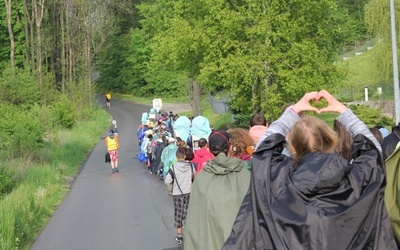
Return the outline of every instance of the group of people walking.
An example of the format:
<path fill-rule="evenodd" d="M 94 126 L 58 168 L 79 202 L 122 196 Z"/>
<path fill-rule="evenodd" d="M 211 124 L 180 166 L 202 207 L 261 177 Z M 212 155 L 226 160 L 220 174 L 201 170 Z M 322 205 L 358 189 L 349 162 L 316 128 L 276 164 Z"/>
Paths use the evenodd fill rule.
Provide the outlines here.
<path fill-rule="evenodd" d="M 254 114 L 249 122 L 249 129 L 231 128 L 224 130 L 213 130 L 205 117 L 200 116 L 192 118 L 170 114 L 160 114 L 151 126 L 146 123 L 139 126 L 137 135 L 143 158 L 138 159 L 144 162 L 150 174 L 159 175 L 168 186 L 173 199 L 175 224 L 177 230 L 176 243 L 184 245 L 184 250 L 220 249 L 398 249 L 390 218 L 385 205 L 385 164 L 381 146 L 386 144 L 380 129 L 369 129 L 352 111 L 326 91 L 308 92 L 296 103 L 285 108 L 280 118 L 269 125 L 262 114 Z M 333 112 L 337 114 L 335 129 L 308 113 L 318 113 Z M 309 103 L 325 99 L 327 107 L 318 109 Z M 339 125 L 344 133 L 339 132 Z"/>

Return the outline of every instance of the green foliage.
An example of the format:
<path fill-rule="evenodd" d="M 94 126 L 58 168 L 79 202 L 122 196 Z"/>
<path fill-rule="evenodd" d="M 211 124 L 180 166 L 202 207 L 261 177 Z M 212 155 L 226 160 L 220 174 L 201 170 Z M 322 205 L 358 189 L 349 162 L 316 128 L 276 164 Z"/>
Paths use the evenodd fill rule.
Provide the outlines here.
<path fill-rule="evenodd" d="M 86 158 L 88 153 L 98 141 L 99 135 L 109 126 L 108 115 L 103 109 L 96 109 L 92 116 L 88 116 L 88 121 L 82 122 L 79 127 L 75 127 L 71 130 L 64 129 L 59 131 L 51 136 L 52 140 L 46 142 L 36 155 L 46 155 L 45 161 L 36 163 L 28 162 L 26 167 L 19 164 L 15 165 L 15 162 L 9 164 L 8 168 L 18 169 L 19 175 L 19 179 L 17 185 L 5 196 L 0 201 L 0 249 L 28 249 L 43 227 L 56 207 L 59 205 L 68 190 L 68 183 Z M 3 172 L 3 168 L 0 166 L 0 188 L 7 183 L 2 181 L 7 179 L 2 177 L 3 175 L 11 178 L 16 177 L 10 172 Z"/>
<path fill-rule="evenodd" d="M 63 128 L 72 128 L 72 126 L 76 124 L 76 109 L 74 105 L 67 95 L 60 95 L 59 99 L 53 103 L 54 107 L 53 111 L 54 121 L 55 123 Z"/>
<path fill-rule="evenodd" d="M 4 165 L 0 165 L 0 197 L 4 197 L 6 195 L 11 192 L 16 184 L 14 179 L 15 173 L 12 169 Z"/>
<path fill-rule="evenodd" d="M 233 122 L 234 127 L 238 127 L 248 129 L 250 124 L 250 119 L 252 116 L 252 114 L 239 114 L 234 116 L 234 124 Z"/>
<path fill-rule="evenodd" d="M 40 90 L 36 81 L 36 80 L 28 70 L 17 69 L 15 72 L 15 76 L 12 75 L 11 69 L 8 68 L 2 72 L 0 79 L 0 98 L 2 99 L 3 103 L 7 103 L 13 105 L 17 105 L 28 106 L 41 102 L 41 97 Z"/>
<path fill-rule="evenodd" d="M 10 157 L 15 157 L 23 155 L 34 150 L 42 144 L 42 136 L 44 131 L 37 116 L 31 112 L 22 110 L 19 107 L 2 104 L 0 107 L 0 115 L 3 119 L 0 119 L 0 151 L 3 157 L 5 156 Z"/>
<path fill-rule="evenodd" d="M 138 6 L 141 26 L 131 30 L 129 36 L 122 36 L 110 41 L 113 46 L 102 55 L 109 63 L 102 72 L 101 86 L 107 90 L 114 90 L 121 93 L 134 93 L 141 96 L 187 95 L 187 79 L 198 80 L 202 90 L 210 91 L 222 87 L 231 93 L 231 111 L 236 114 L 263 112 L 268 117 L 274 119 L 280 115 L 281 107 L 288 103 L 295 102 L 307 91 L 323 89 L 331 90 L 340 84 L 347 72 L 342 65 L 334 64 L 338 51 L 342 52 L 344 47 L 368 36 L 363 16 L 363 8 L 366 3 L 350 0 L 324 0 L 320 1 L 274 0 L 263 5 L 257 0 L 234 1 L 212 0 L 180 0 L 176 1 L 159 0 L 150 2 L 144 1 Z"/>
<path fill-rule="evenodd" d="M 15 44 L 15 63 L 17 67 L 23 67 L 25 63 L 25 52 L 26 46 L 24 26 L 23 19 L 23 1 L 11 1 L 11 16 L 12 27 Z M 0 47 L 0 72 L 6 68 L 10 67 L 10 41 L 7 23 L 6 12 L 6 7 L 4 1 L 0 1 L 0 44 L 3 44 Z"/>
<path fill-rule="evenodd" d="M 388 43 L 377 43 L 373 49 L 358 56 L 352 58 L 348 60 L 342 61 L 338 63 L 341 67 L 345 67 L 348 71 L 347 77 L 343 80 L 343 87 L 351 87 L 355 89 L 359 88 L 362 92 L 365 86 L 367 86 L 371 88 L 381 86 L 388 85 L 393 86 L 389 72 L 391 72 L 391 54 L 386 52 L 391 50 Z M 378 71 L 377 68 L 383 69 Z"/>
<path fill-rule="evenodd" d="M 392 126 L 395 122 L 390 118 L 386 116 L 382 115 L 382 113 L 378 110 L 373 109 L 369 107 L 362 105 L 350 105 L 350 109 L 357 115 L 357 117 L 370 126 L 380 125 L 385 126 Z"/>
<path fill-rule="evenodd" d="M 98 69 L 101 73 L 100 78 L 97 82 L 97 88 L 101 90 L 101 92 L 111 92 L 128 93 L 130 88 L 130 80 L 133 74 L 137 73 L 131 70 L 133 66 L 127 59 L 129 55 L 129 46 L 125 46 L 129 40 L 129 35 L 128 34 L 117 37 L 113 37 L 106 41 L 106 46 L 110 48 L 104 51 L 98 56 L 97 60 L 99 64 Z M 114 60 L 110 60 L 111 57 Z"/>
<path fill-rule="evenodd" d="M 336 52 L 348 36 L 338 27 L 346 22 L 346 12 L 338 8 L 333 0 L 316 1 L 270 1 L 269 5 L 260 5 L 258 1 L 249 0 L 238 2 L 232 2 L 208 0 L 196 1 L 169 1 L 161 0 L 150 4 L 142 4 L 140 8 L 141 14 L 147 18 L 142 21 L 143 29 L 150 32 L 150 28 L 160 24 L 154 32 L 152 59 L 185 72 L 192 78 L 199 80 L 202 88 L 211 89 L 222 87 L 231 92 L 231 108 L 234 113 L 250 113 L 261 111 L 271 117 L 276 116 L 277 110 L 287 102 L 293 102 L 302 96 L 306 91 L 325 88 L 329 85 L 336 85 L 343 76 L 333 63 Z"/>

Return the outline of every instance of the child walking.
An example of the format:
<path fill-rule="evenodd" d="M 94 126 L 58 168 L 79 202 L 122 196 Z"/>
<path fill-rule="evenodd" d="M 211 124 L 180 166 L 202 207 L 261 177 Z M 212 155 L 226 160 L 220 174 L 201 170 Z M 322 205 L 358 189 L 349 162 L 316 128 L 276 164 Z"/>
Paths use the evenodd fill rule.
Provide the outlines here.
<path fill-rule="evenodd" d="M 169 184 L 173 183 L 173 191 L 172 191 L 174 206 L 174 215 L 175 221 L 174 225 L 177 229 L 177 235 L 175 239 L 178 245 L 182 245 L 183 241 L 182 231 L 183 223 L 186 219 L 189 202 L 190 194 L 192 186 L 192 182 L 194 175 L 195 171 L 194 167 L 190 162 L 185 160 L 186 151 L 184 147 L 179 147 L 176 152 L 177 162 L 172 165 L 167 174 L 165 180 L 165 184 L 169 185 Z"/>

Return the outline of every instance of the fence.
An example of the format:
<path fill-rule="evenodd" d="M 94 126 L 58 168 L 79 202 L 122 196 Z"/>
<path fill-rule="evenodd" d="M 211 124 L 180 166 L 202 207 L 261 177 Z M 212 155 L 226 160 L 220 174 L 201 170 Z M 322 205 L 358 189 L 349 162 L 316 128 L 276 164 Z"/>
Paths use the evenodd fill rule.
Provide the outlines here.
<path fill-rule="evenodd" d="M 229 98 L 225 98 L 221 100 L 217 100 L 213 98 L 213 97 L 210 92 L 208 95 L 209 99 L 209 104 L 210 102 L 211 107 L 215 113 L 220 114 L 224 114 L 228 113 L 229 109 L 228 104 L 230 100 Z"/>
<path fill-rule="evenodd" d="M 394 91 L 393 86 L 388 86 L 388 84 L 383 85 L 375 87 L 376 86 L 370 87 L 368 87 L 368 100 L 374 101 L 387 100 L 393 100 L 394 98 Z M 338 97 L 341 101 L 345 102 L 360 101 L 365 101 L 365 87 L 360 87 L 358 88 L 354 87 L 344 88 L 344 87 L 339 89 Z"/>

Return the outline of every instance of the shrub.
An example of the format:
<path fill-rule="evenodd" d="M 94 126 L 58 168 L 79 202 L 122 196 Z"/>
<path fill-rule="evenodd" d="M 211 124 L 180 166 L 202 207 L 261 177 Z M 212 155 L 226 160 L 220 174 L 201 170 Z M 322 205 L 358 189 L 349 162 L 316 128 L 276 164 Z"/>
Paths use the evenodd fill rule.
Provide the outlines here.
<path fill-rule="evenodd" d="M 11 192 L 13 189 L 15 185 L 15 181 L 14 178 L 15 172 L 6 166 L 0 165 L 0 197 L 2 197 Z"/>
<path fill-rule="evenodd" d="M 393 119 L 390 118 L 381 114 L 381 111 L 362 105 L 350 105 L 349 107 L 357 116 L 360 119 L 369 126 L 381 125 L 384 126 L 392 126 L 394 123 Z"/>
<path fill-rule="evenodd" d="M 249 129 L 250 123 L 250 118 L 251 118 L 253 114 L 238 114 L 234 116 L 234 125 L 235 127 L 239 127 L 247 129 Z"/>
<path fill-rule="evenodd" d="M 13 105 L 18 105 L 29 106 L 34 104 L 41 100 L 39 85 L 31 73 L 27 70 L 20 69 L 16 69 L 15 76 L 12 75 L 10 69 L 6 69 L 2 74 L 2 77 L 0 77 L 0 97 L 3 102 L 9 103 Z"/>
<path fill-rule="evenodd" d="M 17 106 L 4 105 L 0 105 L 0 114 L 3 119 L 0 119 L 0 149 L 3 155 L 3 156 L 14 157 L 23 155 L 34 150 L 42 144 L 43 127 L 40 124 L 38 117 L 32 112 L 21 110 Z"/>
<path fill-rule="evenodd" d="M 55 102 L 54 103 L 54 118 L 55 118 L 54 122 L 64 128 L 72 128 L 74 124 L 75 126 L 76 120 L 76 109 L 72 101 L 65 95 L 61 95 L 59 99 Z"/>

